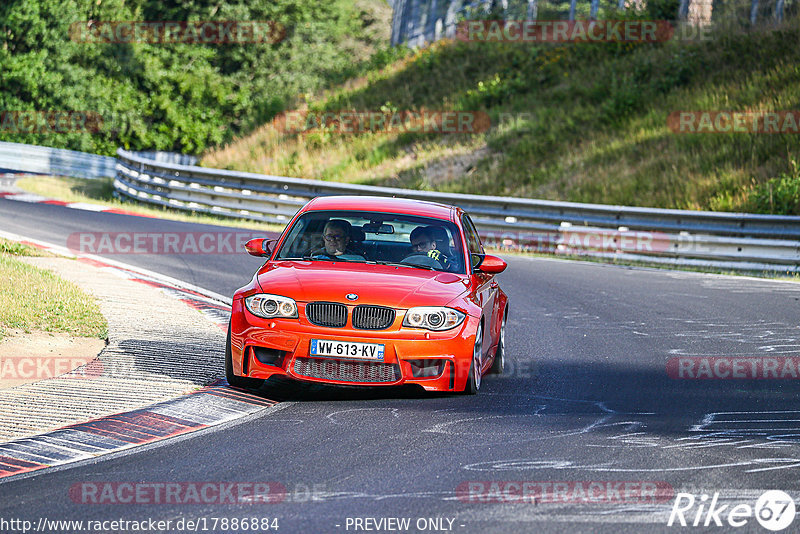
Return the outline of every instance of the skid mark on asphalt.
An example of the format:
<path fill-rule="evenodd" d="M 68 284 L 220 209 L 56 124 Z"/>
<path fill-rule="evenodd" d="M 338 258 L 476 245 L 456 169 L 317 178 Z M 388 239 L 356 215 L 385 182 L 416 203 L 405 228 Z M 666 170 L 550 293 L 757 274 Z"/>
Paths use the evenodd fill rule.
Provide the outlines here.
<path fill-rule="evenodd" d="M 553 318 L 569 320 L 586 320 L 592 322 L 598 321 L 600 316 L 589 314 L 577 307 L 573 307 L 564 311 L 543 313 L 544 316 Z"/>
<path fill-rule="evenodd" d="M 721 278 L 706 279 L 701 282 L 704 287 L 716 290 L 721 290 L 732 293 L 743 294 L 785 293 L 790 294 L 800 294 L 800 285 L 795 282 L 783 281 L 776 281 L 771 283 L 763 281 L 747 278 L 743 279 L 731 278 Z"/>
<path fill-rule="evenodd" d="M 705 415 L 701 422 L 691 427 L 689 432 L 697 432 L 701 436 L 726 439 L 749 438 L 741 442 L 748 441 L 753 442 L 759 439 L 767 441 L 765 442 L 745 445 L 739 448 L 783 448 L 800 445 L 800 411 L 753 411 L 713 412 Z"/>
<path fill-rule="evenodd" d="M 717 275 L 675 271 L 664 271 L 663 276 L 676 280 L 687 281 L 691 283 L 698 283 L 706 288 L 734 293 L 800 293 L 800 285 L 794 280 L 787 280 L 760 278 L 749 276 L 739 276 Z"/>
<path fill-rule="evenodd" d="M 638 321 L 600 322 L 595 316 L 574 312 L 545 313 L 546 316 L 573 321 L 562 326 L 566 330 L 576 330 L 584 334 L 590 333 L 594 337 L 618 337 L 620 333 L 655 338 L 668 347 L 667 354 L 686 356 L 709 356 L 720 355 L 732 357 L 762 354 L 776 355 L 785 354 L 789 355 L 800 353 L 800 325 L 771 320 L 741 321 L 710 317 L 702 320 L 696 320 L 674 317 L 659 318 L 658 323 Z M 710 342 L 716 342 L 720 349 L 698 352 L 692 348 L 675 347 L 685 344 L 693 347 L 699 341 L 703 341 L 705 346 Z M 661 347 L 657 350 L 665 350 Z"/>
<path fill-rule="evenodd" d="M 800 458 L 756 458 L 747 460 L 700 465 L 687 465 L 683 466 L 651 468 L 643 467 L 625 467 L 617 466 L 610 462 L 595 464 L 588 464 L 576 463 L 569 460 L 549 460 L 545 461 L 532 459 L 512 459 L 496 461 L 479 462 L 462 466 L 462 469 L 470 471 L 510 471 L 561 470 L 572 470 L 615 473 L 661 473 L 712 470 L 735 467 L 754 467 L 743 472 L 757 472 L 791 468 L 800 466 Z"/>
<path fill-rule="evenodd" d="M 0 445 L 0 478 L 65 464 L 169 438 L 227 422 L 272 407 L 276 402 L 251 394 L 232 389 L 221 383 L 205 387 L 188 395 L 139 410 L 103 417 L 84 423 L 72 425 L 34 437 L 16 440 Z"/>
<path fill-rule="evenodd" d="M 637 460 L 642 466 L 632 465 L 627 458 L 611 462 L 583 463 L 569 459 L 513 458 L 485 461 L 463 465 L 462 469 L 469 471 L 509 471 L 568 470 L 614 473 L 660 473 L 701 471 L 733 468 L 745 473 L 755 473 L 796 468 L 800 466 L 800 411 L 755 411 L 751 412 L 713 412 L 704 415 L 699 422 L 688 426 L 685 436 L 669 437 L 650 434 L 645 431 L 648 426 L 645 418 L 610 419 L 618 415 L 605 415 L 582 428 L 559 432 L 548 431 L 546 435 L 532 435 L 528 427 L 528 436 L 504 434 L 498 443 L 530 442 L 584 434 L 583 447 L 626 450 L 634 448 L 654 451 L 652 463 L 639 453 Z M 428 430 L 453 435 L 476 433 L 468 425 L 470 418 L 438 425 Z M 788 454 L 780 457 L 743 457 L 750 450 L 774 451 Z M 653 469 L 647 465 L 664 464 L 664 458 L 658 451 L 679 451 L 672 465 L 667 464 Z M 719 461 L 703 453 L 709 449 L 719 450 L 727 460 Z M 457 424 L 461 429 L 454 434 L 448 427 Z M 610 435 L 601 435 L 600 431 L 613 431 Z M 540 410 L 539 415 L 553 417 Z M 487 437 L 501 431 L 487 432 Z M 620 433 L 614 433 L 614 427 L 619 427 Z"/>
<path fill-rule="evenodd" d="M 491 443 L 516 443 L 549 440 L 589 433 L 604 427 L 621 427 L 627 430 L 634 430 L 643 424 L 637 417 L 652 415 L 648 412 L 620 412 L 612 409 L 603 402 L 571 399 L 547 396 L 531 396 L 526 398 L 532 401 L 533 405 L 526 410 L 531 413 L 508 415 L 484 415 L 465 417 L 449 413 L 457 418 L 435 424 L 421 431 L 455 437 L 467 436 L 480 437 L 477 441 L 479 448 Z M 546 433 L 531 433 L 532 425 L 541 425 L 546 421 L 548 425 Z"/>

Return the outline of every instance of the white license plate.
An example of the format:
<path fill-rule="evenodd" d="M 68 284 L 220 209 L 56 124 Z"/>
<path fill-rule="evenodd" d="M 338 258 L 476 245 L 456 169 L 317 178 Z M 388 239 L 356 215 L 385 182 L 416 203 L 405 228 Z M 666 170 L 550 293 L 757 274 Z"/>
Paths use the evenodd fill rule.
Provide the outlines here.
<path fill-rule="evenodd" d="M 383 361 L 384 357 L 384 350 L 385 346 L 381 344 L 350 342 L 328 340 L 312 339 L 310 349 L 310 356 L 356 359 L 375 361 Z"/>

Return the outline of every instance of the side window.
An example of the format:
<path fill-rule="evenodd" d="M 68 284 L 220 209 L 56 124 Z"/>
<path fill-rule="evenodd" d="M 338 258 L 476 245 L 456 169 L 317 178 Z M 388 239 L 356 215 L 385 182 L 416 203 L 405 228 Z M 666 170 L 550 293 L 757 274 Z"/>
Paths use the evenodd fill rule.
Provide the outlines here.
<path fill-rule="evenodd" d="M 477 230 L 468 215 L 464 215 L 462 220 L 467 240 L 468 249 L 470 253 L 483 254 L 484 252 Z"/>
<path fill-rule="evenodd" d="M 477 262 L 472 256 L 476 254 L 481 256 L 485 254 L 477 231 L 469 216 L 465 214 L 462 217 L 462 222 L 467 242 L 467 246 L 470 254 L 470 264 L 474 266 Z"/>

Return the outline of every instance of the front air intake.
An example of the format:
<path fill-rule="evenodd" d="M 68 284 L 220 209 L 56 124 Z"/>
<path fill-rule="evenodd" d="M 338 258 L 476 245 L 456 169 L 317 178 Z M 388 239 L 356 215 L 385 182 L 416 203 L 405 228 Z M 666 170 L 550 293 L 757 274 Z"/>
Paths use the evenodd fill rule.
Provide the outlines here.
<path fill-rule="evenodd" d="M 359 362 L 330 359 L 302 358 L 297 358 L 294 362 L 293 370 L 296 375 L 340 382 L 363 383 L 390 383 L 398 381 L 401 376 L 399 366 L 395 364 L 390 364 L 367 362 Z"/>
<path fill-rule="evenodd" d="M 312 324 L 319 326 L 340 328 L 345 326 L 347 319 L 347 309 L 345 305 L 339 303 L 319 302 L 313 302 L 306 305 L 305 313 L 308 319 Z"/>
<path fill-rule="evenodd" d="M 380 330 L 389 328 L 395 320 L 395 309 L 386 307 L 366 305 L 360 305 L 353 308 L 352 323 L 354 328 L 370 330 Z"/>

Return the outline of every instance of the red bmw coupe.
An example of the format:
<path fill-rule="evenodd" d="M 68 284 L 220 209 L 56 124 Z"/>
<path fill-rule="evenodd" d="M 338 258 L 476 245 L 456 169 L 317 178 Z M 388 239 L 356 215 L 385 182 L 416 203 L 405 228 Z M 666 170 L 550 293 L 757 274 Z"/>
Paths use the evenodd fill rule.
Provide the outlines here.
<path fill-rule="evenodd" d="M 245 245 L 249 254 L 268 258 L 250 283 L 234 293 L 226 352 L 226 377 L 231 386 L 253 388 L 275 374 L 302 381 L 354 386 L 384 386 L 416 384 L 430 391 L 477 393 L 485 372 L 503 373 L 508 299 L 494 278 L 507 267 L 502 259 L 485 253 L 474 225 L 463 209 L 442 204 L 394 198 L 330 196 L 313 199 L 300 209 L 277 241 L 254 239 Z"/>

